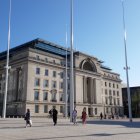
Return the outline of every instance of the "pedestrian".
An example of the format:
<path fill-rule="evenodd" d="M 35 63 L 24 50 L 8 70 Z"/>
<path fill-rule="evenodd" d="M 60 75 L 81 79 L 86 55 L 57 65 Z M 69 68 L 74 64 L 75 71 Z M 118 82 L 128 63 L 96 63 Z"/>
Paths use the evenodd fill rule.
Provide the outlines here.
<path fill-rule="evenodd" d="M 75 107 L 72 113 L 73 123 L 76 124 L 77 115 L 77 111 Z"/>
<path fill-rule="evenodd" d="M 82 114 L 82 123 L 85 124 L 86 122 L 87 115 L 86 112 L 86 108 L 84 106 Z"/>
<path fill-rule="evenodd" d="M 54 108 L 56 107 L 53 107 L 52 114 L 54 125 L 54 127 L 57 123 L 57 117 L 58 111 Z"/>
<path fill-rule="evenodd" d="M 32 126 L 32 123 L 30 115 L 30 110 L 28 108 L 27 111 L 25 115 L 25 118 L 24 119 L 26 120 L 26 124 L 25 129 L 29 123 L 30 127 Z"/>
<path fill-rule="evenodd" d="M 102 111 L 100 114 L 100 120 L 102 120 L 103 116 Z"/>

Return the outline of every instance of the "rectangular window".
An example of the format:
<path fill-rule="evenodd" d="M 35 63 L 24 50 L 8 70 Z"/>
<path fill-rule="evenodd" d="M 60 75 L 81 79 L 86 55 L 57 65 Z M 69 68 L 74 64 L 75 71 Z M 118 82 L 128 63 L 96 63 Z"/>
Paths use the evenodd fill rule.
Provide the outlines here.
<path fill-rule="evenodd" d="M 35 105 L 35 113 L 39 113 L 39 105 Z"/>
<path fill-rule="evenodd" d="M 120 105 L 120 101 L 121 100 L 117 99 L 117 104 Z"/>
<path fill-rule="evenodd" d="M 48 106 L 46 105 L 44 105 L 44 113 L 48 113 Z"/>
<path fill-rule="evenodd" d="M 39 91 L 34 91 L 34 100 L 39 100 Z"/>
<path fill-rule="evenodd" d="M 60 82 L 59 85 L 59 89 L 63 89 L 63 82 Z"/>
<path fill-rule="evenodd" d="M 107 82 L 105 82 L 105 86 L 107 86 Z"/>
<path fill-rule="evenodd" d="M 45 76 L 48 76 L 48 69 L 45 69 Z"/>
<path fill-rule="evenodd" d="M 105 95 L 109 94 L 107 93 L 107 89 L 105 89 Z"/>
<path fill-rule="evenodd" d="M 113 82 L 113 88 L 115 88 L 115 84 Z"/>
<path fill-rule="evenodd" d="M 114 105 L 116 105 L 116 99 L 114 97 Z"/>
<path fill-rule="evenodd" d="M 63 113 L 63 109 L 64 110 L 63 106 L 60 106 L 60 113 Z"/>
<path fill-rule="evenodd" d="M 63 72 L 60 73 L 60 78 L 63 78 L 64 76 Z"/>
<path fill-rule="evenodd" d="M 40 68 L 36 68 L 36 74 L 40 74 Z"/>
<path fill-rule="evenodd" d="M 52 93 L 51 96 L 52 94 L 52 102 L 57 102 L 56 97 L 56 93 Z"/>
<path fill-rule="evenodd" d="M 60 101 L 64 101 L 64 94 L 63 93 L 59 93 L 60 97 Z"/>
<path fill-rule="evenodd" d="M 115 91 L 113 89 L 113 96 L 115 96 Z"/>
<path fill-rule="evenodd" d="M 105 103 L 108 104 L 108 99 L 109 98 L 105 97 Z"/>
<path fill-rule="evenodd" d="M 56 77 L 56 71 L 53 71 L 53 77 Z"/>
<path fill-rule="evenodd" d="M 39 55 L 36 55 L 36 59 L 39 60 L 40 59 Z"/>
<path fill-rule="evenodd" d="M 43 93 L 43 99 L 44 101 L 48 100 L 48 93 L 49 92 L 45 91 Z"/>
<path fill-rule="evenodd" d="M 49 87 L 49 81 L 48 80 L 44 80 L 43 83 L 43 87 Z"/>
<path fill-rule="evenodd" d="M 48 58 L 45 58 L 45 61 L 48 62 Z"/>
<path fill-rule="evenodd" d="M 39 78 L 35 78 L 35 81 L 34 85 L 36 86 L 40 86 L 40 79 Z"/>
<path fill-rule="evenodd" d="M 119 91 L 117 91 L 117 96 L 119 96 Z"/>
<path fill-rule="evenodd" d="M 95 108 L 95 115 L 97 115 L 98 111 L 97 113 L 97 108 Z"/>
<path fill-rule="evenodd" d="M 70 83 L 68 83 L 68 90 L 70 90 Z"/>
<path fill-rule="evenodd" d="M 117 88 L 119 88 L 119 85 L 117 83 Z"/>
<path fill-rule="evenodd" d="M 110 89 L 109 91 L 109 95 L 111 96 L 112 95 L 112 91 Z"/>
<path fill-rule="evenodd" d="M 109 113 L 108 106 L 106 109 L 106 113 Z"/>
<path fill-rule="evenodd" d="M 54 59 L 53 61 L 54 65 L 56 63 Z"/>
<path fill-rule="evenodd" d="M 56 81 L 52 81 L 52 88 L 57 88 L 57 84 Z"/>
<path fill-rule="evenodd" d="M 109 83 L 109 87 L 111 87 L 111 83 Z"/>

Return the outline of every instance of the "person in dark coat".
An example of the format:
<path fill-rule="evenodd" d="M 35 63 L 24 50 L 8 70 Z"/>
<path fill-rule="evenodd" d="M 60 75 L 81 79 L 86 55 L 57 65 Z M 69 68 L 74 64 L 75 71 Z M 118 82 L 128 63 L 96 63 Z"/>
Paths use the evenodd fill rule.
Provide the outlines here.
<path fill-rule="evenodd" d="M 103 116 L 102 111 L 100 114 L 100 120 L 102 120 Z"/>
<path fill-rule="evenodd" d="M 58 112 L 55 108 L 55 106 L 52 111 L 53 123 L 54 121 L 54 127 L 57 123 L 57 116 Z"/>
<path fill-rule="evenodd" d="M 30 110 L 28 108 L 27 111 L 25 115 L 25 118 L 24 118 L 26 121 L 26 128 L 28 124 L 29 124 L 31 128 L 30 115 Z"/>

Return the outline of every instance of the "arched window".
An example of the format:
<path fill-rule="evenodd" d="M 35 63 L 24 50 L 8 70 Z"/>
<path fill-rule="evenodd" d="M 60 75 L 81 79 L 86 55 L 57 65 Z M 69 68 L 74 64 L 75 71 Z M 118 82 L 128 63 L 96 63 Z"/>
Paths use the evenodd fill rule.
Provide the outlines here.
<path fill-rule="evenodd" d="M 83 69 L 86 70 L 93 71 L 93 67 L 92 66 L 89 62 L 85 62 L 83 66 Z"/>
<path fill-rule="evenodd" d="M 84 70 L 95 72 L 97 72 L 97 71 L 96 67 L 94 63 L 91 59 L 88 58 L 84 60 L 81 62 L 80 68 Z"/>

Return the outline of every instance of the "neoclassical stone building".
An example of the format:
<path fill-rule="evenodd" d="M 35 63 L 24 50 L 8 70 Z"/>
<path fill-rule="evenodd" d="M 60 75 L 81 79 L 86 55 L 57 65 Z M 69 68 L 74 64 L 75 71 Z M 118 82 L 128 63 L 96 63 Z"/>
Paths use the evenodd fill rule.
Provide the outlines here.
<path fill-rule="evenodd" d="M 50 109 L 55 106 L 59 113 L 59 115 L 63 116 L 65 101 L 64 102 L 65 89 L 66 53 L 66 48 L 60 46 L 44 40 L 40 39 L 36 39 L 26 43 L 17 47 L 10 49 L 10 64 L 11 68 L 9 71 L 8 94 L 7 101 L 7 116 L 12 115 L 24 115 L 27 108 L 31 109 L 31 116 L 47 116 Z M 99 60 L 95 57 L 88 55 L 78 51 L 74 51 L 74 90 L 75 104 L 79 117 L 82 111 L 85 106 L 87 111 L 88 116 L 98 116 L 102 112 L 103 114 L 110 115 L 111 113 L 116 114 L 123 115 L 122 96 L 120 75 L 116 73 L 112 72 L 110 68 L 103 66 L 103 62 Z M 4 67 L 6 63 L 6 52 L 1 52 L 0 55 L 0 113 L 2 113 L 2 105 L 4 92 L 5 80 L 5 71 Z M 70 75 L 70 52 L 68 49 L 67 54 L 68 68 L 67 66 L 68 74 L 68 113 L 69 111 L 69 93 L 70 87 L 69 83 Z"/>

